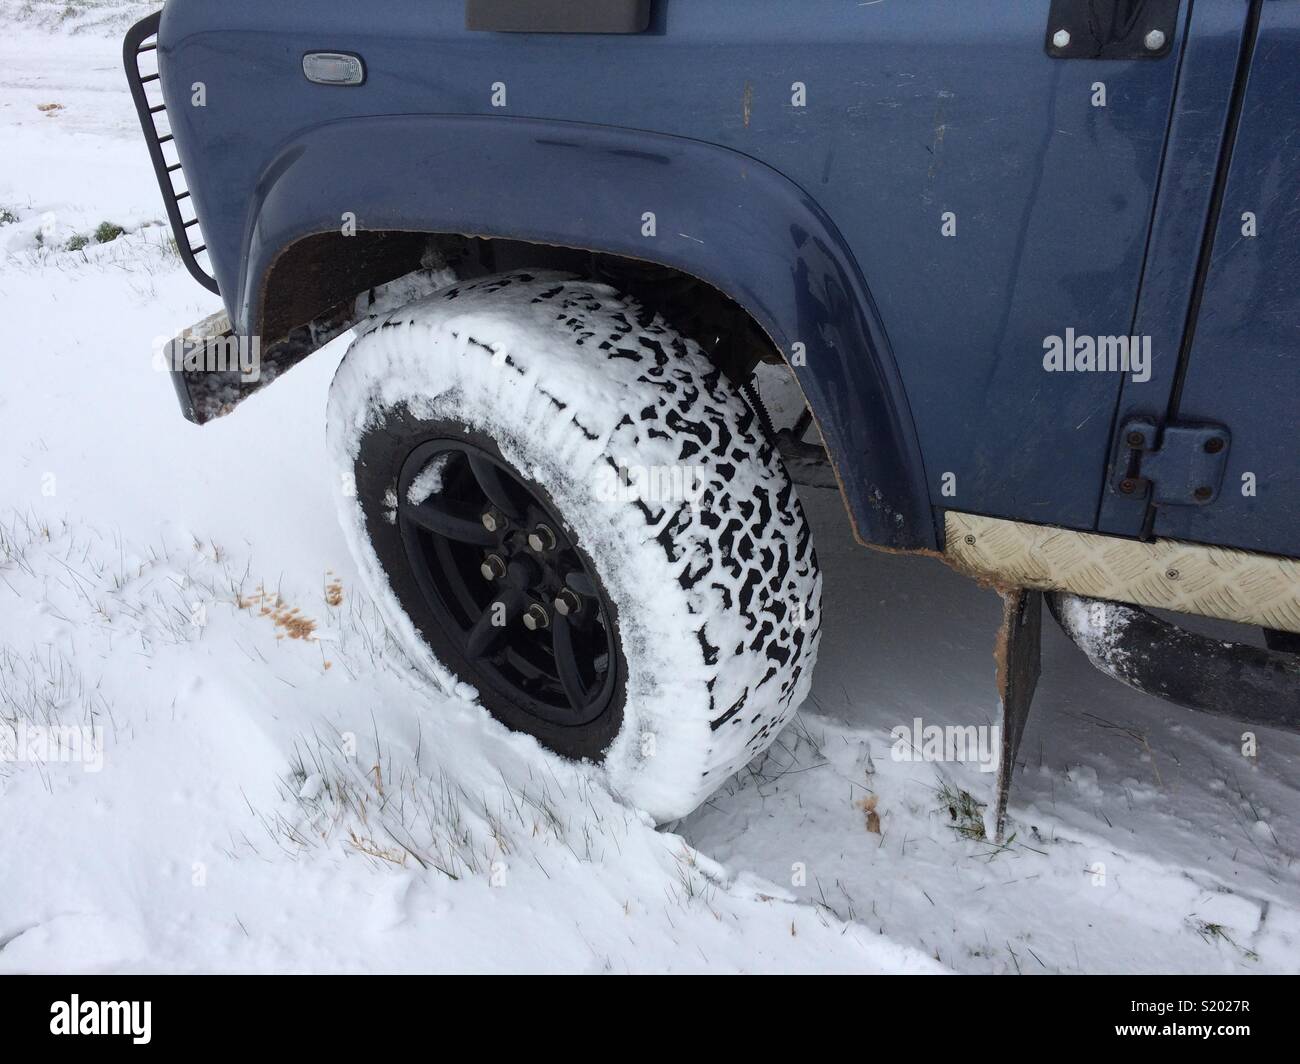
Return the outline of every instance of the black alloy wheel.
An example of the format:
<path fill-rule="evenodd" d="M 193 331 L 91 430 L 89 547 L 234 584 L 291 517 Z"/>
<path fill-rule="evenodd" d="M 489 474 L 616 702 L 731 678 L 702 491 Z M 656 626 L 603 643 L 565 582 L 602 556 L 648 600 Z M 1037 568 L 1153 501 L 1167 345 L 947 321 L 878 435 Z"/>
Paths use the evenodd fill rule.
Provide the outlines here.
<path fill-rule="evenodd" d="M 428 439 L 412 449 L 402 464 L 397 486 L 397 519 L 406 559 L 425 605 L 443 635 L 473 670 L 474 678 L 525 713 L 551 725 L 574 727 L 591 724 L 609 709 L 616 688 L 617 660 L 612 612 L 586 555 L 578 548 L 547 498 L 496 454 L 463 437 Z"/>

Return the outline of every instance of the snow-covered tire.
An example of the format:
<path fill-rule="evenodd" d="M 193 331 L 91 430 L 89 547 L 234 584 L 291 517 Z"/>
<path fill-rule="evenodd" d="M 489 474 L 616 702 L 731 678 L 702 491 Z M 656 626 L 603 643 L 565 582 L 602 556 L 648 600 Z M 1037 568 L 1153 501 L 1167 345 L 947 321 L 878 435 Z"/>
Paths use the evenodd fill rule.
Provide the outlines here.
<path fill-rule="evenodd" d="M 341 470 L 355 473 L 356 493 L 342 496 L 341 520 L 369 588 L 408 652 L 434 678 L 471 687 L 492 715 L 564 755 L 602 763 L 612 789 L 662 822 L 684 815 L 773 740 L 807 695 L 819 642 L 821 579 L 809 530 L 790 478 L 750 408 L 695 344 L 613 288 L 561 274 L 516 272 L 455 285 L 390 314 L 352 345 L 331 387 L 328 421 L 331 454 Z M 560 534 L 593 570 L 615 639 L 618 691 L 597 719 L 573 727 L 531 716 L 487 682 L 423 603 L 405 555 L 396 507 L 403 466 L 426 440 L 464 440 L 486 449 L 560 517 Z M 441 493 L 455 493 L 430 466 L 406 489 L 411 504 L 453 505 Z"/>

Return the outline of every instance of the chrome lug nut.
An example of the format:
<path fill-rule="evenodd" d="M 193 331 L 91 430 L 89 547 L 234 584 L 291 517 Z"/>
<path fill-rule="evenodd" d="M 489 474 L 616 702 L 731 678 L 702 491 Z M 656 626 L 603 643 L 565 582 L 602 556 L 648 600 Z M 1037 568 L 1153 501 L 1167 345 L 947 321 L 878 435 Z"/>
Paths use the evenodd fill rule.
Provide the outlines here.
<path fill-rule="evenodd" d="M 1153 29 L 1146 34 L 1144 38 L 1144 44 L 1148 51 L 1159 51 L 1164 45 L 1166 40 L 1166 36 L 1164 32 L 1158 29 Z"/>
<path fill-rule="evenodd" d="M 499 555 L 489 554 L 480 567 L 483 577 L 488 580 L 500 579 L 506 575 L 506 566 L 504 561 Z"/>
<path fill-rule="evenodd" d="M 578 596 L 570 589 L 562 589 L 553 602 L 553 606 L 557 614 L 566 617 L 576 614 L 581 609 L 581 602 Z"/>
<path fill-rule="evenodd" d="M 481 520 L 484 528 L 490 532 L 495 532 L 501 527 L 501 523 L 496 514 L 490 510 L 483 514 Z"/>
<path fill-rule="evenodd" d="M 522 619 L 524 626 L 531 631 L 535 631 L 547 628 L 550 622 L 548 614 L 544 607 L 535 603 L 529 606 Z"/>
<path fill-rule="evenodd" d="M 539 524 L 529 533 L 527 541 L 530 548 L 536 552 L 548 551 L 554 548 L 556 544 L 556 538 L 554 533 L 547 525 Z"/>

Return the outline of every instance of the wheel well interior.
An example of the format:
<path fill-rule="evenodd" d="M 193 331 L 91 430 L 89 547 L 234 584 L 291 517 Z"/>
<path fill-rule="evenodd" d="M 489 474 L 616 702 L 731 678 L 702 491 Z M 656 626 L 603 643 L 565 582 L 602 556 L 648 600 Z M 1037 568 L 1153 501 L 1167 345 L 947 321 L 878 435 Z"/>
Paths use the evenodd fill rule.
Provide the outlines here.
<path fill-rule="evenodd" d="M 399 231 L 363 231 L 347 237 L 333 231 L 303 238 L 286 248 L 273 263 L 262 288 L 258 331 L 268 349 L 298 328 L 346 312 L 358 295 L 425 266 L 448 266 L 465 278 L 518 269 L 557 269 L 604 281 L 659 312 L 677 330 L 695 340 L 719 368 L 738 385 L 749 379 L 758 362 L 785 363 L 765 332 L 745 309 L 712 285 L 682 271 L 652 262 L 589 250 L 506 239 Z"/>

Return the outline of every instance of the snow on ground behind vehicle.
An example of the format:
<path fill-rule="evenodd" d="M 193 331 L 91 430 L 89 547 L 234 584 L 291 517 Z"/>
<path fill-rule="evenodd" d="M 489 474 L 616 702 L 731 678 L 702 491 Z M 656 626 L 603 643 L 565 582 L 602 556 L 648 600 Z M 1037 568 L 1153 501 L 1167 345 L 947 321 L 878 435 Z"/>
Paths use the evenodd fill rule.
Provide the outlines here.
<path fill-rule="evenodd" d="M 1013 840 L 1004 849 L 981 839 L 974 801 L 988 799 L 993 777 L 974 766 L 893 761 L 889 731 L 896 725 L 992 723 L 994 598 L 929 561 L 875 555 L 851 544 L 840 503 L 829 493 L 802 489 L 827 579 L 823 644 L 812 699 L 769 756 L 738 774 L 701 810 L 664 833 L 612 800 L 590 770 L 563 762 L 495 725 L 482 711 L 419 685 L 362 596 L 332 509 L 337 478 L 324 456 L 324 395 L 343 342 L 295 369 L 287 382 L 201 430 L 181 421 L 167 376 L 149 367 L 151 345 L 217 308 L 176 260 L 121 75 L 117 22 L 100 30 L 97 10 L 52 30 L 15 17 L 11 6 L 0 80 L 0 206 L 16 218 L 0 227 L 4 381 L 0 405 L 0 711 L 6 722 L 102 728 L 102 764 L 6 762 L 0 770 L 0 970 L 71 969 L 1022 970 L 1296 971 L 1300 950 L 1297 802 L 1300 739 L 1261 731 L 1258 759 L 1241 757 L 1239 725 L 1194 716 L 1110 684 L 1052 628 L 1011 809 Z M 126 231 L 103 244 L 92 238 L 101 221 Z"/>

